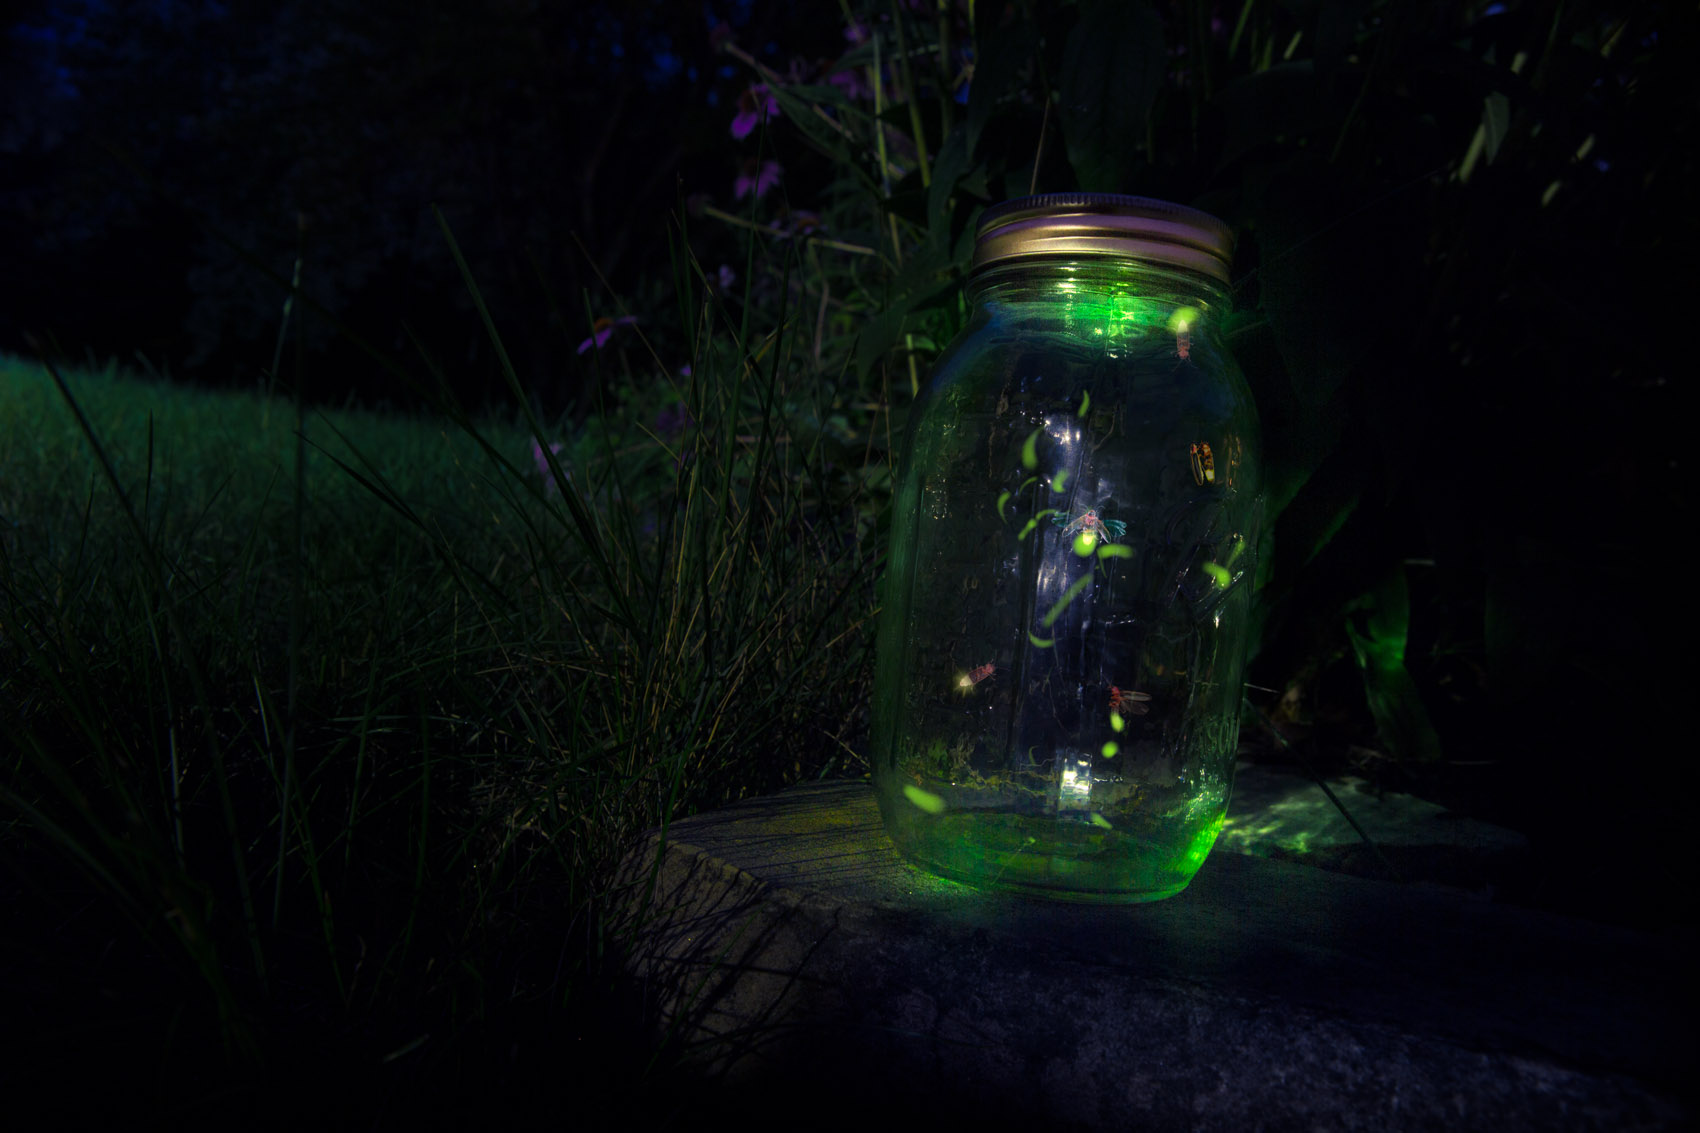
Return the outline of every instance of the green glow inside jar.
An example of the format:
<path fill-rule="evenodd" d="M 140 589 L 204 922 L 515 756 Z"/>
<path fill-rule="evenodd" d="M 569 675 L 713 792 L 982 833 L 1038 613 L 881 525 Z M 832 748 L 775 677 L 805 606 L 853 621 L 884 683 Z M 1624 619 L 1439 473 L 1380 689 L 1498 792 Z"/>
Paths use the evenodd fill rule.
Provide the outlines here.
<path fill-rule="evenodd" d="M 874 709 L 874 778 L 887 828 L 901 851 L 922 869 L 974 885 L 1072 901 L 1127 902 L 1168 897 L 1188 884 L 1220 831 L 1231 786 L 1259 511 L 1257 418 L 1245 383 L 1221 339 L 1225 289 L 1199 271 L 1112 255 L 1038 255 L 985 265 L 969 284 L 974 317 L 939 362 L 915 409 L 899 470 L 881 615 Z"/>

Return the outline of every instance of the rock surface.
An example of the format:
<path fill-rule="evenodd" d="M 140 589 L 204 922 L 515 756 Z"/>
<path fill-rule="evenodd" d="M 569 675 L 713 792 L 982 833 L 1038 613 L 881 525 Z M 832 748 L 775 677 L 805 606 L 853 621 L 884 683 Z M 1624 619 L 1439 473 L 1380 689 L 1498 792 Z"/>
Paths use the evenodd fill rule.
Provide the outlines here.
<path fill-rule="evenodd" d="M 1243 833 L 1212 854 L 1186 893 L 1156 904 L 1099 907 L 1046 903 L 981 892 L 925 875 L 904 862 L 886 837 L 868 784 L 816 783 L 678 822 L 626 861 L 629 972 L 640 981 L 659 1025 L 742 1116 L 760 1112 L 811 1125 L 922 1118 L 998 1128 L 1381 1129 L 1657 1129 L 1686 1127 L 1694 1117 L 1689 1082 L 1696 1054 L 1686 967 L 1693 943 L 1499 904 L 1442 885 L 1376 881 L 1227 849 L 1280 851 L 1290 807 L 1255 804 L 1257 775 L 1235 793 Z M 1492 851 L 1516 850 L 1514 834 L 1471 829 Z M 1406 813 L 1409 830 L 1455 827 L 1456 820 Z M 1361 826 L 1381 819 L 1347 801 Z"/>
<path fill-rule="evenodd" d="M 1281 859 L 1380 880 L 1433 882 L 1465 888 L 1486 895 L 1518 886 L 1529 865 L 1529 845 L 1524 835 L 1488 823 L 1476 821 L 1412 795 L 1377 791 L 1364 779 L 1349 776 L 1327 779 L 1327 792 L 1308 776 L 1243 761 L 1237 766 L 1230 811 L 1216 849 Z"/>

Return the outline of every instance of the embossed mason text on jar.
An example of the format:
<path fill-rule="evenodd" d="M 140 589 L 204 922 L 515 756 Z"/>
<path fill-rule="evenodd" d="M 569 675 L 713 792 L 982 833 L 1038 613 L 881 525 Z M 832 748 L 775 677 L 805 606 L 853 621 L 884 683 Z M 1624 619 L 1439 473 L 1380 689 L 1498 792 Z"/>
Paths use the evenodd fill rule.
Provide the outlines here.
<path fill-rule="evenodd" d="M 968 290 L 972 320 L 941 357 L 913 412 L 898 474 L 880 621 L 874 709 L 874 778 L 885 825 L 901 851 L 924 870 L 979 886 L 1074 901 L 1125 902 L 1160 899 L 1185 889 L 1219 834 L 1231 787 L 1261 505 L 1255 405 L 1223 339 L 1231 233 L 1216 218 L 1152 199 L 1094 194 L 1051 194 L 988 209 L 980 224 Z"/>

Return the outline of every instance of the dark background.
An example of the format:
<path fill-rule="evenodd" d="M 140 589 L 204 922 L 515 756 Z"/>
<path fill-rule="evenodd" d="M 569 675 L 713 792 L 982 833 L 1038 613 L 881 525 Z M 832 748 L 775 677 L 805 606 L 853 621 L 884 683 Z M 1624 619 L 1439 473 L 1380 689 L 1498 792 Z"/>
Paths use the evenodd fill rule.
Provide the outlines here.
<path fill-rule="evenodd" d="M 54 342 L 62 352 L 147 364 L 200 384 L 252 386 L 270 362 L 304 219 L 303 290 L 334 317 L 308 320 L 310 397 L 405 405 L 410 397 L 348 334 L 397 360 L 418 362 L 408 331 L 445 370 L 457 392 L 475 404 L 500 386 L 488 344 L 430 208 L 441 208 L 494 312 L 524 381 L 558 400 L 571 397 L 583 365 L 575 352 L 591 318 L 612 314 L 615 294 L 632 305 L 659 301 L 651 282 L 669 278 L 666 217 L 691 193 L 729 201 L 740 161 L 727 128 L 749 75 L 710 43 L 718 24 L 763 53 L 840 50 L 835 12 L 805 20 L 802 5 L 738 3 L 434 3 L 409 0 L 113 3 L 100 0 L 28 0 L 11 8 L 0 52 L 0 349 L 24 353 L 23 332 Z"/>

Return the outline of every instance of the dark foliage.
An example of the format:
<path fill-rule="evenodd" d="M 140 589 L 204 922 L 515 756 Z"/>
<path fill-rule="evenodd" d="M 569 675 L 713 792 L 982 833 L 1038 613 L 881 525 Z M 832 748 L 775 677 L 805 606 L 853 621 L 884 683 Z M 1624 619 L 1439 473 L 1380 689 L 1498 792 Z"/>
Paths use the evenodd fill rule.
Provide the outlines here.
<path fill-rule="evenodd" d="M 658 304 L 643 284 L 666 273 L 665 216 L 684 192 L 728 187 L 735 163 L 726 151 L 726 120 L 743 82 L 713 51 L 704 10 L 652 0 L 605 4 L 227 3 L 110 4 L 104 0 L 38 0 L 13 17 L 2 46 L 8 95 L 0 109 L 0 236 L 8 254 L 0 282 L 0 349 L 23 353 L 22 332 L 50 338 L 69 353 L 146 359 L 203 383 L 252 385 L 268 365 L 297 254 L 307 297 L 331 317 L 309 320 L 309 391 L 315 400 L 410 401 L 344 330 L 394 358 L 416 361 L 410 335 L 445 365 L 454 388 L 472 403 L 501 399 L 498 370 L 429 210 L 438 204 L 462 239 L 525 380 L 558 404 L 579 396 L 584 366 L 575 349 L 592 317 L 613 313 L 615 295 Z M 727 14 L 759 42 L 836 36 L 781 6 L 733 5 Z"/>

